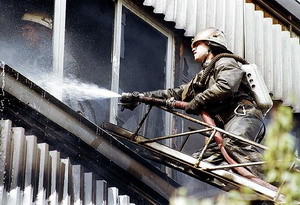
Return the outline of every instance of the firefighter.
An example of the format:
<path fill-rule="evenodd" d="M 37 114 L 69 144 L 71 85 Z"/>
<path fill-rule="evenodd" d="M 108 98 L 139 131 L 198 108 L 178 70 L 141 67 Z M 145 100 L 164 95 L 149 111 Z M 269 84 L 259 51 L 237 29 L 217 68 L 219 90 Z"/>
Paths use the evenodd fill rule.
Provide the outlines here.
<path fill-rule="evenodd" d="M 53 48 L 52 44 L 53 28 L 53 21 L 50 15 L 43 11 L 34 11 L 30 12 L 24 13 L 21 19 L 21 34 L 23 41 L 20 47 L 19 54 L 20 56 L 19 61 L 19 65 L 16 66 L 19 72 L 20 72 L 31 79 L 54 77 L 54 76 L 50 75 L 53 71 Z M 80 101 L 72 98 L 68 91 L 70 90 L 64 90 L 62 100 L 63 102 L 90 120 L 94 122 L 96 121 L 96 117 L 95 112 L 88 100 Z M 74 57 L 64 48 L 64 62 L 63 73 L 65 81 L 80 82 L 80 68 Z"/>
<path fill-rule="evenodd" d="M 47 72 L 52 70 L 52 21 L 50 17 L 46 14 L 41 12 L 24 13 L 21 20 L 20 32 L 21 36 L 18 53 L 20 57 L 19 60 L 19 65 L 17 65 L 20 71 L 23 71 L 29 74 L 37 72 Z"/>
<path fill-rule="evenodd" d="M 21 44 L 19 53 L 20 57 L 20 64 L 18 67 L 27 74 L 31 72 L 34 74 L 39 73 L 49 73 L 53 71 L 53 48 L 52 44 L 53 28 L 53 21 L 50 15 L 43 11 L 35 11 L 24 13 L 21 18 Z M 65 76 L 70 78 L 74 77 L 79 76 L 79 67 L 76 61 L 72 55 L 65 49 L 64 54 L 64 72 Z"/>
<path fill-rule="evenodd" d="M 213 68 L 206 78 L 203 74 L 210 63 L 216 55 L 224 53 L 233 53 L 227 49 L 225 34 L 221 31 L 215 28 L 210 27 L 198 33 L 192 41 L 191 46 L 195 61 L 200 63 L 203 69 L 188 83 L 175 88 L 147 92 L 141 93 L 145 96 L 159 98 L 167 99 L 172 97 L 176 100 L 189 102 L 185 109 L 186 113 L 198 115 L 201 110 L 208 112 L 215 121 L 218 126 L 231 133 L 260 143 L 265 133 L 265 127 L 263 121 L 263 115 L 261 110 L 257 107 L 246 80 L 245 72 L 240 69 L 238 63 L 234 58 L 226 57 L 221 58 L 215 63 Z M 239 140 L 224 136 L 223 145 L 230 157 L 240 163 L 254 162 L 262 160 L 262 154 L 254 147 Z M 226 162 L 214 142 L 209 147 L 204 156 L 207 161 L 218 164 Z M 262 166 L 250 166 L 246 168 L 259 177 L 262 177 Z M 200 151 L 194 154 L 195 157 L 199 156 Z M 133 109 L 134 105 L 127 107 Z"/>

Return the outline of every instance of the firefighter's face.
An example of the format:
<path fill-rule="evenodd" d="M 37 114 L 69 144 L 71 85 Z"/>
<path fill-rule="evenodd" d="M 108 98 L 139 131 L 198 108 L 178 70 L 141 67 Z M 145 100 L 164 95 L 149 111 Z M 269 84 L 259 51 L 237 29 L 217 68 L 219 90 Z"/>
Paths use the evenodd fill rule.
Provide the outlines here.
<path fill-rule="evenodd" d="M 40 40 L 40 35 L 39 35 L 37 30 L 34 26 L 30 25 L 23 25 L 22 28 L 22 35 L 25 40 L 26 44 L 31 47 L 34 48 L 39 46 L 40 42 L 41 38 Z"/>
<path fill-rule="evenodd" d="M 201 41 L 200 41 L 195 43 L 192 49 L 193 55 L 194 53 L 194 58 L 196 62 L 204 63 L 204 61 L 209 53 L 209 48 L 208 46 L 205 42 Z"/>

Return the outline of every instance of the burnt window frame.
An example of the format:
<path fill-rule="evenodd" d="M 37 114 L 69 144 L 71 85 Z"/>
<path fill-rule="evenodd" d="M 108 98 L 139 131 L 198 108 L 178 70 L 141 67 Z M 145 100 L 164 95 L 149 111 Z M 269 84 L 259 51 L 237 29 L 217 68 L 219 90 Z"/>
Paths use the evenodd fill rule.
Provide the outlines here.
<path fill-rule="evenodd" d="M 129 10 L 162 34 L 167 37 L 167 45 L 165 79 L 166 77 L 165 87 L 161 89 L 169 88 L 174 86 L 175 72 L 175 42 L 174 33 L 161 24 L 151 16 L 142 11 L 134 4 L 128 0 L 120 0 L 116 2 L 115 11 L 114 34 L 113 44 L 112 63 L 112 73 L 111 90 L 114 92 L 119 93 L 119 76 L 120 70 L 121 48 L 122 22 L 122 8 L 124 7 Z M 118 103 L 118 99 L 112 97 L 110 105 L 110 122 L 116 124 L 117 109 Z M 173 126 L 172 125 L 173 117 L 170 113 L 166 113 L 165 118 L 166 125 L 164 132 L 167 135 L 172 133 Z M 172 143 L 171 140 L 167 140 L 165 144 L 171 146 Z"/>
<path fill-rule="evenodd" d="M 165 79 L 166 77 L 165 85 L 162 89 L 174 87 L 175 77 L 175 33 L 162 24 L 152 16 L 143 11 L 141 8 L 129 0 L 119 0 L 115 2 L 115 9 L 113 33 L 112 50 L 111 58 L 112 66 L 111 70 L 112 74 L 111 83 L 111 91 L 119 93 L 119 79 L 120 65 L 122 21 L 122 8 L 125 7 L 133 13 L 162 34 L 167 37 L 167 45 Z M 58 75 L 58 79 L 62 81 L 63 77 L 64 68 L 63 64 L 65 44 L 66 18 L 67 0 L 54 0 L 54 16 L 53 20 L 54 24 L 53 35 L 53 71 Z M 116 123 L 117 110 L 118 102 L 118 98 L 112 98 L 110 101 L 109 118 L 109 122 Z M 167 135 L 172 134 L 174 117 L 170 113 L 166 113 L 164 120 L 166 124 L 164 132 Z M 58 90 L 55 95 L 62 101 L 62 90 Z M 172 140 L 166 140 L 165 142 L 167 146 L 172 146 Z"/>

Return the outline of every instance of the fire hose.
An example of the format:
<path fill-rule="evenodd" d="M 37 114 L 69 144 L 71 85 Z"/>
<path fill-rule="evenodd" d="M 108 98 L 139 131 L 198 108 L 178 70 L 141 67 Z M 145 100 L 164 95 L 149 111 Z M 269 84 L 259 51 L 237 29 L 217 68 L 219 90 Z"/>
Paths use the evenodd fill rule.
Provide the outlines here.
<path fill-rule="evenodd" d="M 186 102 L 173 100 L 171 99 L 160 99 L 151 97 L 147 97 L 137 92 L 133 92 L 135 93 L 122 93 L 122 99 L 121 101 L 123 105 L 129 104 L 134 106 L 135 107 L 140 103 L 144 103 L 149 105 L 166 107 L 169 109 L 180 109 L 184 110 L 186 106 L 188 103 Z M 245 168 L 243 167 L 234 167 L 233 169 L 238 173 L 243 176 L 257 183 L 274 191 L 278 191 L 278 188 L 266 182 L 253 174 Z M 214 134 L 214 138 L 218 146 L 218 147 L 226 161 L 230 164 L 238 164 L 235 160 L 230 157 L 223 145 L 223 138 L 220 132 L 217 131 L 215 135 Z M 204 122 L 212 126 L 216 127 L 216 125 L 214 121 L 207 112 L 203 111 L 200 111 L 199 115 L 201 116 Z"/>

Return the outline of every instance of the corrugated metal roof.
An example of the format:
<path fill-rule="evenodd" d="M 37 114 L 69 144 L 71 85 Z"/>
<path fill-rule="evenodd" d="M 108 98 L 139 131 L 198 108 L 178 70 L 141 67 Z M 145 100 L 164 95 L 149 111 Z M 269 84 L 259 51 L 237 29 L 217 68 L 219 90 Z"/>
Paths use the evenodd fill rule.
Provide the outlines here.
<path fill-rule="evenodd" d="M 185 36 L 190 37 L 194 36 L 199 31 L 209 26 L 216 27 L 224 31 L 227 34 L 228 48 L 236 54 L 246 58 L 251 63 L 256 63 L 261 70 L 269 90 L 273 95 L 273 100 L 282 100 L 285 105 L 292 106 L 296 112 L 300 112 L 300 88 L 299 84 L 300 80 L 300 47 L 298 38 L 291 38 L 289 32 L 282 30 L 280 25 L 273 24 L 271 18 L 264 18 L 262 11 L 256 11 L 253 3 L 247 3 L 243 0 L 145 0 L 143 4 L 146 6 L 150 6 L 154 7 L 154 13 L 161 13 L 165 15 L 165 20 L 175 22 L 175 28 L 185 30 Z"/>

